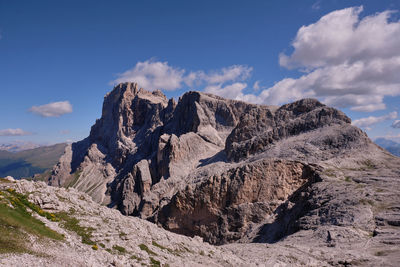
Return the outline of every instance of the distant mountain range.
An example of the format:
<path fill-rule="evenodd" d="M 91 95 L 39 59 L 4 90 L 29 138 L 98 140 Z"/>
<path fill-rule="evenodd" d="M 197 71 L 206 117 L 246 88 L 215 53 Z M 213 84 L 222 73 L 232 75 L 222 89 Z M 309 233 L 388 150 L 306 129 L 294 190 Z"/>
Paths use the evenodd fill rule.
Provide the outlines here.
<path fill-rule="evenodd" d="M 49 170 L 55 165 L 62 154 L 63 154 L 66 143 L 63 143 L 50 146 L 46 146 L 25 150 L 17 152 L 12 152 L 4 150 L 0 150 L 0 177 L 4 177 L 10 175 L 17 179 L 31 177 L 36 174 L 39 174 Z"/>
<path fill-rule="evenodd" d="M 15 141 L 13 142 L 2 144 L 0 144 L 0 150 L 3 150 L 11 152 L 18 152 L 31 149 L 37 148 L 42 146 L 36 143 L 21 141 Z"/>
<path fill-rule="evenodd" d="M 375 141 L 375 143 L 388 151 L 394 155 L 399 156 L 400 158 L 400 143 L 395 142 L 391 140 L 383 138 L 377 138 Z"/>

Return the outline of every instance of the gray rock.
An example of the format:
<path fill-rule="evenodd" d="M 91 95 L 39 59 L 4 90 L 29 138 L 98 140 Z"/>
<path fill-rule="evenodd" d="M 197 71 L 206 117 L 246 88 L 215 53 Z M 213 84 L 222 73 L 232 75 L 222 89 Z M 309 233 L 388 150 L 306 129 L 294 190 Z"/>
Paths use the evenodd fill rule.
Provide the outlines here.
<path fill-rule="evenodd" d="M 68 147 L 55 168 L 48 184 L 75 188 L 88 193 L 96 201 L 119 209 L 122 213 L 148 219 L 172 231 L 190 236 L 199 235 L 210 243 L 221 244 L 232 242 L 246 243 L 225 246 L 253 264 L 308 265 L 312 266 L 353 264 L 370 265 L 390 265 L 398 260 L 399 226 L 400 160 L 374 144 L 362 130 L 351 125 L 350 119 L 343 113 L 312 99 L 305 99 L 280 107 L 255 105 L 198 92 L 186 92 L 178 101 L 168 100 L 160 91 L 148 92 L 131 83 L 117 85 L 105 98 L 102 115 L 92 128 L 89 137 Z M 273 254 L 269 259 L 265 258 L 266 251 Z"/>

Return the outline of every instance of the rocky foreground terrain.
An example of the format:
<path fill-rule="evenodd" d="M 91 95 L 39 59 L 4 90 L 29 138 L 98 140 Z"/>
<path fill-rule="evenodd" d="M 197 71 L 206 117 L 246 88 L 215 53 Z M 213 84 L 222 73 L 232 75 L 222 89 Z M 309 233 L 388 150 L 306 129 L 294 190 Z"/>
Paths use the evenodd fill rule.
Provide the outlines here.
<path fill-rule="evenodd" d="M 92 128 L 89 137 L 67 147 L 49 180 L 50 185 L 67 188 L 48 187 L 40 183 L 20 182 L 13 186 L 22 193 L 36 192 L 28 197 L 46 211 L 46 203 L 64 203 L 48 208 L 57 210 L 66 205 L 63 198 L 77 198 L 82 209 L 78 217 L 83 226 L 96 225 L 92 231 L 93 243 L 105 245 L 94 250 L 87 244 L 58 242 L 76 251 L 80 249 L 86 253 L 83 260 L 75 263 L 96 265 L 119 264 L 167 264 L 171 265 L 282 266 L 399 266 L 400 259 L 400 159 L 374 144 L 363 131 L 353 125 L 346 115 L 313 99 L 305 99 L 279 107 L 255 105 L 197 92 L 187 92 L 176 102 L 172 99 L 168 100 L 160 91 L 148 92 L 131 83 L 125 83 L 117 86 L 105 96 L 102 115 Z M 125 252 L 115 255 L 111 247 L 123 243 Z M 65 259 L 57 253 L 50 253 L 61 264 Z M 19 257 L 8 255 L 5 262 L 10 264 Z M 154 254 L 137 247 L 144 243 Z M 128 235 L 110 234 L 120 231 Z M 62 220 L 48 224 L 62 224 Z M 52 201 L 41 201 L 48 196 Z"/>

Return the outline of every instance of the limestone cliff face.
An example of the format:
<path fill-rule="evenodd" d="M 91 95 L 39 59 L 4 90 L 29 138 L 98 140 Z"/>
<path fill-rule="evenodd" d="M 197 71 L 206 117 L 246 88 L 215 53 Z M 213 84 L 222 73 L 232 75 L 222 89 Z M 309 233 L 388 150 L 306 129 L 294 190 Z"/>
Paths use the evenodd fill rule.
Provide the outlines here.
<path fill-rule="evenodd" d="M 238 240 L 245 237 L 258 225 L 274 214 L 279 207 L 319 180 L 319 169 L 322 161 L 333 160 L 350 155 L 356 151 L 366 150 L 373 145 L 364 132 L 350 124 L 350 119 L 340 111 L 326 106 L 314 99 L 305 99 L 279 107 L 255 105 L 198 92 L 186 92 L 177 102 L 173 99 L 168 100 L 160 91 L 149 92 L 140 88 L 134 83 L 122 83 L 105 96 L 101 118 L 97 120 L 87 138 L 68 147 L 53 171 L 49 184 L 57 186 L 74 187 L 89 194 L 96 201 L 119 209 L 123 214 L 139 216 L 160 224 L 173 231 L 190 235 L 200 235 L 210 242 L 219 244 Z"/>
<path fill-rule="evenodd" d="M 318 181 L 319 177 L 310 166 L 298 162 L 279 160 L 263 159 L 232 168 L 218 175 L 214 175 L 196 185 L 189 185 L 175 195 L 169 204 L 165 206 L 159 215 L 158 220 L 169 229 L 175 232 L 187 235 L 197 235 L 202 236 L 208 241 L 215 244 L 221 244 L 238 240 L 253 226 L 263 221 L 265 217 L 271 214 L 283 202 L 304 186 Z"/>

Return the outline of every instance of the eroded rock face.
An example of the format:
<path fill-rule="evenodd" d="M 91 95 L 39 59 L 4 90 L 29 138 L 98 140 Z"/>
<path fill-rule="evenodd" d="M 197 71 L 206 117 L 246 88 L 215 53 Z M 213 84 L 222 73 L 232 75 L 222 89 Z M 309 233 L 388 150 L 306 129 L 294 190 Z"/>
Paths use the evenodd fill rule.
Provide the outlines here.
<path fill-rule="evenodd" d="M 175 232 L 187 235 L 198 235 L 204 237 L 206 241 L 216 244 L 221 244 L 238 240 L 255 224 L 262 222 L 266 216 L 271 215 L 276 208 L 298 190 L 318 180 L 318 176 L 311 167 L 299 162 L 266 159 L 250 163 L 230 169 L 218 175 L 214 175 L 196 185 L 188 185 L 174 196 L 170 203 L 164 207 L 158 218 L 166 228 Z"/>
<path fill-rule="evenodd" d="M 238 124 L 228 137 L 226 141 L 226 152 L 229 159 L 238 161 L 258 152 L 266 150 L 273 143 L 292 136 L 295 136 L 321 128 L 333 125 L 349 125 L 351 121 L 345 114 L 335 109 L 328 107 L 313 99 L 304 99 L 294 103 L 285 105 L 279 108 L 276 112 L 272 113 L 271 110 L 264 107 L 256 107 L 245 113 L 241 118 Z"/>
<path fill-rule="evenodd" d="M 305 99 L 280 107 L 255 105 L 198 92 L 187 92 L 176 102 L 172 99 L 168 100 L 160 91 L 149 92 L 139 88 L 132 82 L 118 85 L 105 96 L 102 115 L 92 128 L 89 137 L 68 147 L 53 172 L 48 184 L 59 186 L 74 187 L 91 195 L 95 201 L 119 209 L 123 214 L 132 215 L 151 220 L 175 232 L 191 235 L 200 235 L 210 242 L 218 244 L 240 240 L 253 240 L 254 229 L 278 217 L 277 213 L 300 195 L 305 194 L 319 178 L 322 162 L 339 160 L 355 153 L 364 153 L 374 147 L 364 132 L 350 124 L 350 119 L 340 111 L 326 106 L 314 99 Z M 294 212 L 284 218 L 285 225 L 292 225 L 302 213 Z M 300 227 L 277 229 L 273 239 Z"/>

